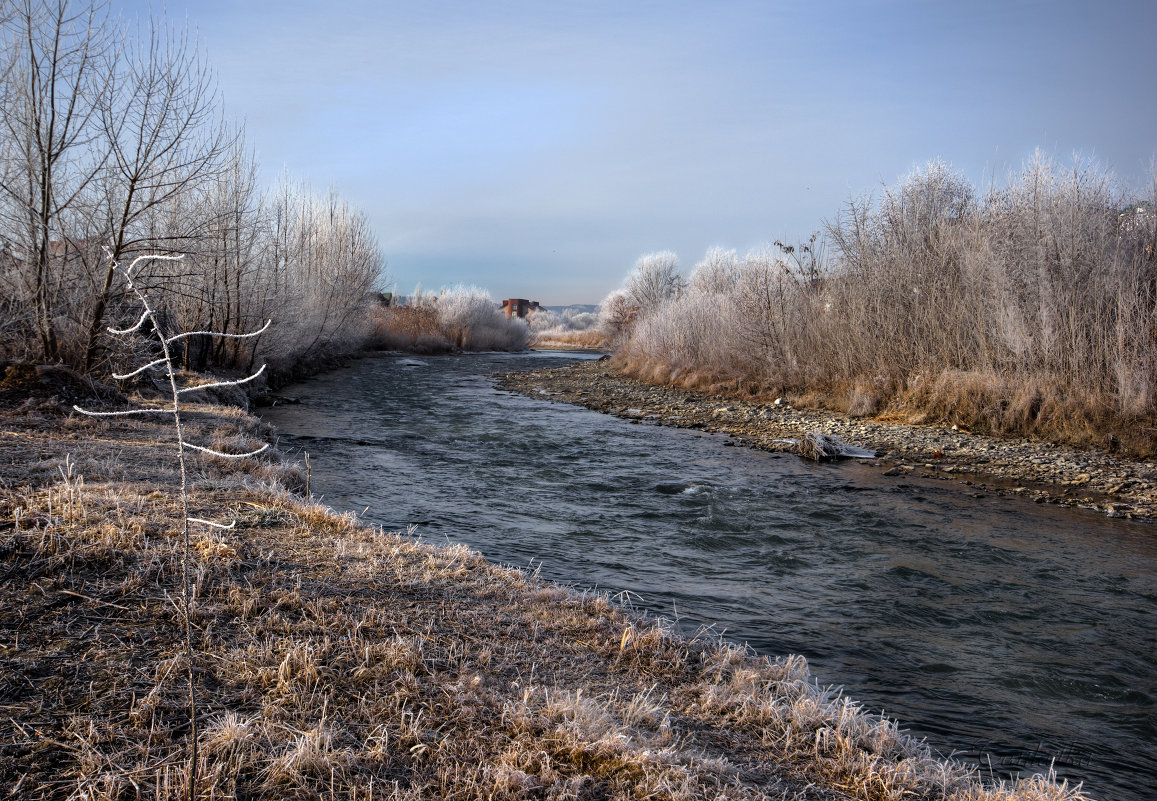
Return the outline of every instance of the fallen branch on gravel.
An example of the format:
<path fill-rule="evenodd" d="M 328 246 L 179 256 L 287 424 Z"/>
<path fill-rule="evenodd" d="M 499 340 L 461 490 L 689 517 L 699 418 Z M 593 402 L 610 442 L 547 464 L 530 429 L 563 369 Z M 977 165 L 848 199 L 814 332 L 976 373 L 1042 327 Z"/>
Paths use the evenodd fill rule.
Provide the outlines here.
<path fill-rule="evenodd" d="M 840 458 L 874 458 L 878 455 L 876 451 L 848 445 L 834 435 L 825 434 L 817 430 L 806 433 L 801 439 L 786 439 L 774 441 L 791 445 L 789 451 L 802 457 L 816 461 L 833 461 Z"/>

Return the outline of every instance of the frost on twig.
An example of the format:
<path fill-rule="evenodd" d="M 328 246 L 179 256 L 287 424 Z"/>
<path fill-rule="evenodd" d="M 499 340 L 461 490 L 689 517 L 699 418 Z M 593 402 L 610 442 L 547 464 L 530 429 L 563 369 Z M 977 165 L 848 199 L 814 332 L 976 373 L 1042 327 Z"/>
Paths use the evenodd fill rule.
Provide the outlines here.
<path fill-rule="evenodd" d="M 177 390 L 178 394 L 182 394 L 212 388 L 231 386 L 237 386 L 253 380 L 260 376 L 265 371 L 265 364 L 250 376 L 241 379 L 227 380 L 188 387 Z"/>
<path fill-rule="evenodd" d="M 234 528 L 236 524 L 235 520 L 232 521 L 227 525 L 195 517 L 188 517 L 189 522 L 199 523 L 207 526 L 219 529 L 229 530 Z"/>
<path fill-rule="evenodd" d="M 233 454 L 234 453 L 227 453 L 210 448 L 200 446 L 186 442 L 184 446 L 189 448 L 215 456 L 228 459 L 237 459 L 249 457 L 257 455 L 268 449 L 268 444 L 264 444 L 259 448 L 249 452 Z"/>
<path fill-rule="evenodd" d="M 162 364 L 168 364 L 167 358 L 160 358 L 144 365 L 129 373 L 123 374 L 113 374 L 113 378 L 120 380 L 125 380 L 136 376 Z M 113 333 L 131 333 L 140 327 L 139 325 L 121 332 L 116 332 L 111 329 L 107 329 Z"/>
<path fill-rule="evenodd" d="M 240 339 L 245 338 L 255 337 L 265 332 L 270 326 L 272 321 L 268 320 L 260 329 L 248 333 L 240 334 L 232 334 L 209 331 L 204 331 L 182 332 L 169 337 L 164 340 L 166 344 L 170 344 L 183 338 L 194 336 L 209 336 Z"/>

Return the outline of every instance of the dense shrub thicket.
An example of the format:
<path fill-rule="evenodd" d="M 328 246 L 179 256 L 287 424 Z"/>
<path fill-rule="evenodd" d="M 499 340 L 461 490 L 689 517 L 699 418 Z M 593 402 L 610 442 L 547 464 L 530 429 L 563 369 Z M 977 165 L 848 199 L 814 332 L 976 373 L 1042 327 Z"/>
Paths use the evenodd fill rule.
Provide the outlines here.
<path fill-rule="evenodd" d="M 604 349 L 609 343 L 598 313 L 572 307 L 564 310 L 561 314 L 546 308 L 539 309 L 528 320 L 533 346 L 543 349 Z"/>
<path fill-rule="evenodd" d="M 824 227 L 826 236 L 793 247 L 780 243 L 740 258 L 734 251 L 711 250 L 684 282 L 668 254 L 641 258 L 626 286 L 603 302 L 603 323 L 618 336 L 617 358 L 629 371 L 655 381 L 781 395 L 859 415 L 889 412 L 913 420 L 939 420 L 983 431 L 1037 435 L 1078 443 L 1125 444 L 1137 453 L 1157 450 L 1153 420 L 1157 407 L 1157 174 L 1144 199 L 1130 198 L 1104 170 L 1079 161 L 1064 169 L 1039 153 L 1003 185 L 982 194 L 941 161 L 930 163 L 875 198 L 856 199 Z"/>
<path fill-rule="evenodd" d="M 556 332 L 560 333 L 588 331 L 598 325 L 598 313 L 571 307 L 564 310 L 561 314 L 546 308 L 538 309 L 528 320 L 530 331 L 536 335 Z"/>
<path fill-rule="evenodd" d="M 421 353 L 433 353 L 457 351 L 521 351 L 527 347 L 529 336 L 528 322 L 516 317 L 508 319 L 486 290 L 472 286 L 455 286 L 434 295 L 417 290 L 405 305 L 380 307 L 373 312 L 369 342 L 371 347 Z"/>
<path fill-rule="evenodd" d="M 225 123 L 211 73 L 187 33 L 156 19 L 145 22 L 143 33 L 109 17 L 100 1 L 25 0 L 0 2 L 0 98 L 4 111 L 0 125 L 0 359 L 63 363 L 83 371 L 105 371 L 130 364 L 143 339 L 123 345 L 108 337 L 107 327 L 135 322 L 136 313 L 114 266 L 143 253 L 188 254 L 182 262 L 158 262 L 138 273 L 138 283 L 162 301 L 166 322 L 187 331 L 244 332 L 273 319 L 272 332 L 254 341 L 205 336 L 185 339 L 181 360 L 190 368 L 246 368 L 260 360 L 283 372 L 360 346 L 365 332 L 365 309 L 384 262 L 364 216 L 332 194 L 319 196 L 286 178 L 273 191 L 261 191 L 241 131 Z"/>

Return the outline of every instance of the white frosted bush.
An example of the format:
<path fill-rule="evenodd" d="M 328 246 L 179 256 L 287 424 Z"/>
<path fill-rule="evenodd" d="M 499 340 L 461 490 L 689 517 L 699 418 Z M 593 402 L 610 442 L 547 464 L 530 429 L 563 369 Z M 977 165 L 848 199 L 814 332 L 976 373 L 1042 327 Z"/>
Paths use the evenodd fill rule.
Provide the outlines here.
<path fill-rule="evenodd" d="M 716 378 L 723 374 L 734 375 L 734 362 L 743 353 L 730 297 L 715 293 L 690 291 L 662 306 L 662 313 L 642 318 L 633 329 L 627 352 L 647 362 L 665 361 L 669 365 L 671 378 L 676 379 L 689 372 L 699 374 L 712 373 Z"/>
<path fill-rule="evenodd" d="M 720 248 L 710 250 L 682 285 L 672 253 L 642 256 L 625 287 L 604 300 L 599 317 L 630 369 L 657 378 L 697 374 L 700 381 L 735 380 L 769 390 L 818 394 L 857 409 L 878 409 L 895 398 L 926 415 L 947 416 L 989 430 L 1044 433 L 1083 444 L 1105 438 L 1107 413 L 1118 435 L 1133 436 L 1147 449 L 1135 418 L 1157 415 L 1157 288 L 1153 266 L 1157 243 L 1157 177 L 1147 198 L 1129 198 L 1111 174 L 1079 159 L 1062 169 L 1039 152 L 1003 185 L 980 195 L 962 175 L 938 160 L 912 172 L 877 198 L 853 199 L 825 229 L 835 255 L 828 261 L 818 238 L 793 246 L 778 243 L 744 257 Z"/>
<path fill-rule="evenodd" d="M 539 334 L 550 331 L 557 330 L 565 330 L 563 318 L 556 313 L 548 309 L 539 309 L 529 316 L 527 321 L 530 331 L 535 334 Z"/>
<path fill-rule="evenodd" d="M 487 291 L 473 286 L 458 286 L 441 292 L 436 305 L 439 325 L 447 337 L 455 346 L 464 350 L 499 350 L 512 351 L 526 349 L 529 331 L 526 321 L 516 317 L 508 318 L 493 300 Z"/>
<path fill-rule="evenodd" d="M 574 335 L 588 333 L 595 334 L 599 333 L 600 319 L 597 313 L 585 312 L 575 308 L 566 308 L 561 315 L 551 310 L 543 308 L 533 313 L 528 319 L 530 331 L 536 341 L 545 342 L 574 341 Z"/>
<path fill-rule="evenodd" d="M 764 250 L 739 259 L 735 252 L 713 249 L 696 267 L 685 289 L 669 298 L 653 312 L 634 321 L 621 352 L 635 364 L 650 365 L 653 373 L 657 364 L 666 363 L 672 379 L 692 375 L 707 381 L 761 378 L 798 362 L 799 327 L 788 330 L 786 321 L 800 317 L 791 307 L 811 307 L 804 288 L 806 282 L 783 257 Z"/>
<path fill-rule="evenodd" d="M 566 330 L 575 331 L 585 331 L 593 328 L 599 323 L 599 317 L 597 312 L 585 312 L 572 308 L 564 310 L 562 317 L 562 325 Z"/>
<path fill-rule="evenodd" d="M 703 260 L 694 266 L 688 282 L 688 289 L 692 291 L 722 294 L 734 289 L 738 276 L 740 261 L 734 249 L 728 250 L 719 247 L 715 247 L 708 250 Z"/>
<path fill-rule="evenodd" d="M 615 345 L 623 343 L 638 314 L 638 308 L 632 303 L 625 290 L 620 289 L 609 294 L 600 304 L 598 315 L 598 325 L 608 339 Z"/>
<path fill-rule="evenodd" d="M 644 317 L 655 312 L 666 302 L 682 293 L 685 286 L 685 281 L 679 272 L 678 257 L 673 251 L 661 251 L 641 256 L 636 262 L 633 272 L 628 276 L 624 289 L 630 304 L 638 308 L 640 316 Z"/>

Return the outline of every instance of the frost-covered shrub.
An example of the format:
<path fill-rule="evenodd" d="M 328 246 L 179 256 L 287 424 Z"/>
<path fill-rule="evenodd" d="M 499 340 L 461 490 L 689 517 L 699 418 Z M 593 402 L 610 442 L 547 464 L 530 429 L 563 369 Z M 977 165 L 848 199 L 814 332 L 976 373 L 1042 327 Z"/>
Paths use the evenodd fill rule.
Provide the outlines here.
<path fill-rule="evenodd" d="M 371 330 L 366 347 L 382 350 L 392 350 L 422 354 L 446 353 L 454 350 L 449 341 L 443 334 L 439 325 L 437 311 L 433 304 L 420 302 L 402 306 L 379 306 L 371 312 Z"/>
<path fill-rule="evenodd" d="M 545 308 L 540 308 L 528 317 L 527 320 L 530 332 L 535 335 L 550 331 L 562 330 L 564 325 L 562 317 L 553 311 Z"/>
<path fill-rule="evenodd" d="M 417 288 L 404 305 L 376 308 L 371 315 L 371 334 L 368 341 L 369 347 L 421 353 L 437 353 L 458 350 L 522 350 L 526 348 L 529 335 L 527 321 L 517 318 L 507 318 L 485 290 L 475 287 L 457 286 L 434 295 Z"/>
<path fill-rule="evenodd" d="M 814 309 L 809 280 L 782 252 L 760 251 L 741 258 L 733 251 L 714 249 L 693 270 L 685 288 L 647 314 L 628 321 L 629 334 L 618 353 L 635 370 L 655 378 L 689 384 L 744 380 L 765 380 L 799 364 L 800 339 L 809 325 L 800 311 Z"/>
<path fill-rule="evenodd" d="M 685 287 L 685 281 L 679 272 L 678 257 L 671 251 L 662 251 L 643 255 L 637 260 L 633 271 L 628 277 L 623 289 L 630 304 L 637 307 L 641 316 L 645 316 L 654 312 L 669 300 L 680 295 Z"/>
<path fill-rule="evenodd" d="M 442 332 L 453 345 L 464 350 L 499 350 L 510 351 L 525 350 L 530 332 L 526 321 L 516 317 L 507 318 L 486 290 L 475 287 L 458 286 L 441 292 L 436 303 L 438 322 Z"/>
<path fill-rule="evenodd" d="M 633 372 L 655 379 L 730 386 L 805 398 L 859 415 L 887 409 L 921 420 L 942 420 L 979 430 L 1037 435 L 1080 444 L 1124 443 L 1136 453 L 1157 453 L 1157 267 L 1157 175 L 1143 198 L 1127 196 L 1110 173 L 1078 160 L 1063 169 L 1039 153 L 1003 185 L 982 195 L 943 161 L 933 161 L 872 198 L 854 200 L 825 229 L 834 254 L 829 259 L 818 236 L 795 246 L 778 243 L 743 257 L 720 248 L 709 251 L 683 286 L 670 268 L 674 260 L 643 257 L 625 287 L 604 300 L 600 318 L 614 338 L 620 360 Z M 667 286 L 666 293 L 642 289 Z"/>
<path fill-rule="evenodd" d="M 567 308 L 560 314 L 548 309 L 542 308 L 530 315 L 528 321 L 533 342 L 536 347 L 553 348 L 605 348 L 607 340 L 600 327 L 599 314 L 575 308 Z"/>
<path fill-rule="evenodd" d="M 598 327 L 610 343 L 615 346 L 624 344 L 638 316 L 639 309 L 632 302 L 625 290 L 619 289 L 609 294 L 600 304 L 598 315 Z"/>
<path fill-rule="evenodd" d="M 597 312 L 584 311 L 574 308 L 567 308 L 562 315 L 562 325 L 566 330 L 575 331 L 585 331 L 595 327 L 598 323 L 598 316 Z"/>
<path fill-rule="evenodd" d="M 548 332 L 553 333 L 581 332 L 590 330 L 599 324 L 599 316 L 597 312 L 582 311 L 578 308 L 565 308 L 561 314 L 545 308 L 541 308 L 528 317 L 528 323 L 532 332 L 536 334 Z"/>
<path fill-rule="evenodd" d="M 722 295 L 734 290 L 738 277 L 740 261 L 735 250 L 726 250 L 722 248 L 716 247 L 709 250 L 702 261 L 695 265 L 688 281 L 688 289 L 694 292 L 716 294 Z"/>
<path fill-rule="evenodd" d="M 677 255 L 669 250 L 642 255 L 636 262 L 632 271 L 627 277 L 622 288 L 614 291 L 604 298 L 599 307 L 596 324 L 610 344 L 617 347 L 628 341 L 633 328 L 640 319 L 659 312 L 669 302 L 678 298 L 687 287 L 687 282 L 679 271 Z"/>

